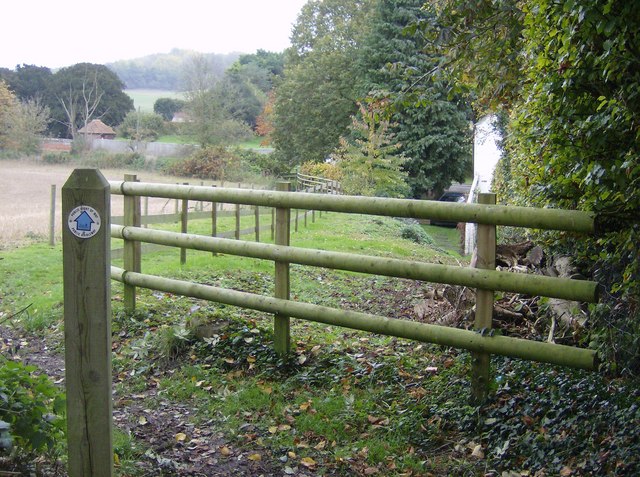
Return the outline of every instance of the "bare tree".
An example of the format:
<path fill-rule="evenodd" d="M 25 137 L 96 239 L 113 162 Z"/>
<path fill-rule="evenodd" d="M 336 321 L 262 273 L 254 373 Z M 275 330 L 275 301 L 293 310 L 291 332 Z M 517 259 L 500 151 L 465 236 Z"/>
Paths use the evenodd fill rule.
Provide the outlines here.
<path fill-rule="evenodd" d="M 74 140 L 77 138 L 78 128 L 78 123 L 82 124 L 85 129 L 85 140 L 86 138 L 86 127 L 93 119 L 97 119 L 105 115 L 107 111 L 103 111 L 98 117 L 94 117 L 104 95 L 104 91 L 99 88 L 97 71 L 90 72 L 86 70 L 79 90 L 72 84 L 69 85 L 64 97 L 57 95 L 57 98 L 65 112 L 69 129 Z"/>

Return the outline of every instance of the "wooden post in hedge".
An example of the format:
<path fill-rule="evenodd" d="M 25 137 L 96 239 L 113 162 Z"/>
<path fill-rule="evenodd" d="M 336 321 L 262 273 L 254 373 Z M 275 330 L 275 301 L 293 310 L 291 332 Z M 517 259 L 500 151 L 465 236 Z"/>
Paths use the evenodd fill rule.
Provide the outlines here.
<path fill-rule="evenodd" d="M 73 477 L 113 477 L 111 339 L 110 270 L 110 190 L 108 182 L 97 169 L 75 169 L 62 189 L 63 243 L 64 322 L 65 336 L 65 365 L 67 410 L 68 476 Z"/>
<path fill-rule="evenodd" d="M 290 349 L 290 318 L 281 314 L 276 314 L 274 318 L 274 342 L 275 350 L 278 355 L 282 356 L 288 353 Z M 290 246 L 290 208 L 276 208 L 275 245 Z M 275 261 L 275 297 L 287 300 L 290 298 L 289 262 Z M 291 182 L 278 182 L 276 185 L 276 191 L 291 191 Z"/>
<path fill-rule="evenodd" d="M 125 270 L 137 272 L 141 272 L 141 245 L 140 241 L 125 240 L 123 247 L 123 264 Z M 131 226 L 140 227 L 141 223 L 141 205 L 140 196 L 134 196 L 128 195 L 123 198 L 124 215 L 123 222 L 125 226 Z M 124 308 L 129 312 L 134 312 L 136 304 L 136 287 L 131 285 L 125 284 L 123 298 Z M 136 182 L 138 180 L 136 174 L 124 174 L 124 181 Z"/>
<path fill-rule="evenodd" d="M 471 396 L 474 403 L 480 404 L 486 401 L 488 395 L 490 379 L 490 354 L 474 352 L 472 356 Z M 477 232 L 477 255 L 476 268 L 494 270 L 496 266 L 496 225 L 489 225 L 479 224 Z M 489 334 L 492 327 L 494 300 L 494 290 L 476 289 L 476 311 L 474 329 L 484 334 Z M 496 205 L 496 194 L 481 193 L 478 197 L 478 204 Z"/>

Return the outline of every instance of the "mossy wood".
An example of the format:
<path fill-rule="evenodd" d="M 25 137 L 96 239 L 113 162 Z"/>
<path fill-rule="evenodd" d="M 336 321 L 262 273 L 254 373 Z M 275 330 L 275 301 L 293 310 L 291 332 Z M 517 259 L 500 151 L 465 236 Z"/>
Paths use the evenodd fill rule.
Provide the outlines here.
<path fill-rule="evenodd" d="M 161 277 L 130 272 L 117 267 L 111 267 L 111 276 L 114 280 L 155 290 L 178 294 L 256 310 L 298 318 L 321 323 L 447 346 L 473 351 L 514 357 L 534 361 L 550 363 L 573 368 L 593 370 L 596 365 L 595 351 L 550 343 L 500 336 L 483 336 L 473 331 L 410 321 L 298 302 Z"/>
<path fill-rule="evenodd" d="M 276 353 L 282 356 L 287 354 L 290 350 L 290 319 L 288 315 L 279 312 L 274 315 L 274 345 Z M 289 263 L 281 258 L 275 260 L 275 297 L 279 299 L 289 300 L 290 296 L 290 268 Z M 275 208 L 275 242 L 278 246 L 287 247 L 290 245 L 290 209 L 286 208 Z M 275 185 L 279 191 L 290 191 L 291 184 L 288 182 L 280 182 Z"/>
<path fill-rule="evenodd" d="M 126 269 L 139 272 L 141 271 L 141 245 L 140 241 L 132 240 L 125 240 L 123 246 L 123 262 Z M 123 220 L 125 225 L 130 226 L 140 227 L 141 223 L 140 196 L 125 196 L 123 202 L 123 207 L 124 211 Z M 136 291 L 135 287 L 125 284 L 123 292 L 123 300 L 125 309 L 130 312 L 135 311 L 136 299 Z M 137 175 L 125 174 L 125 181 L 137 182 Z"/>
<path fill-rule="evenodd" d="M 161 245 L 174 246 L 188 246 L 196 250 L 208 251 L 268 260 L 285 260 L 292 263 L 365 273 L 421 280 L 437 283 L 445 283 L 469 287 L 545 296 L 585 302 L 596 302 L 598 298 L 598 284 L 594 282 L 499 271 L 478 269 L 371 256 L 276 245 L 201 236 L 192 234 L 182 235 L 174 232 L 124 227 L 112 224 L 112 233 L 114 238 L 128 238 Z"/>
<path fill-rule="evenodd" d="M 488 396 L 490 379 L 490 354 L 481 352 L 472 352 L 471 381 L 471 399 L 476 404 L 481 404 L 485 402 Z M 476 264 L 476 268 L 495 271 L 496 265 L 496 225 L 480 224 L 477 229 Z M 486 332 L 493 327 L 494 291 L 479 286 L 476 290 L 476 302 L 474 327 L 476 331 Z M 495 194 L 480 193 L 478 197 L 478 203 L 492 205 L 496 203 L 496 198 Z"/>
<path fill-rule="evenodd" d="M 589 233 L 594 233 L 596 229 L 595 215 L 589 212 L 557 209 L 544 209 L 525 207 L 441 202 L 437 201 L 329 195 L 310 193 L 292 193 L 273 191 L 225 188 L 212 189 L 208 187 L 194 186 L 176 186 L 168 184 L 137 183 L 114 181 L 110 183 L 113 194 L 134 195 L 147 195 L 151 197 L 183 198 L 275 207 L 281 207 L 387 216 L 487 224 Z"/>

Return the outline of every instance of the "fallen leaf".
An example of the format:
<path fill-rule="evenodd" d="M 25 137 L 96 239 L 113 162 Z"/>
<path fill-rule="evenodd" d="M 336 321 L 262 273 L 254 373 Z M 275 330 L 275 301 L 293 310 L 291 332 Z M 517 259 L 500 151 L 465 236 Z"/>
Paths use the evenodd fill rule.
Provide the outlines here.
<path fill-rule="evenodd" d="M 573 470 L 569 467 L 567 466 L 565 466 L 561 469 L 560 474 L 563 477 L 567 477 L 573 474 Z"/>
<path fill-rule="evenodd" d="M 227 456 L 231 455 L 232 452 L 231 451 L 227 446 L 223 446 L 221 447 L 220 447 L 219 451 L 223 456 Z"/>
<path fill-rule="evenodd" d="M 373 475 L 377 473 L 378 473 L 378 469 L 374 467 L 367 467 L 366 469 L 365 467 L 364 474 L 367 475 Z"/>
<path fill-rule="evenodd" d="M 175 436 L 176 441 L 180 442 L 184 442 L 185 441 L 187 437 L 186 434 L 182 433 L 177 433 Z"/>
<path fill-rule="evenodd" d="M 481 445 L 476 445 L 473 449 L 471 456 L 479 459 L 483 459 L 485 456 Z"/>
<path fill-rule="evenodd" d="M 261 461 L 261 455 L 257 453 L 255 453 L 248 456 L 248 459 L 255 462 L 260 461 Z"/>
<path fill-rule="evenodd" d="M 146 425 L 148 422 L 145 416 L 140 416 L 138 420 L 138 423 L 141 425 Z"/>
<path fill-rule="evenodd" d="M 250 363 L 254 363 L 256 362 L 256 358 L 253 356 L 248 356 L 247 358 L 247 362 Z"/>
<path fill-rule="evenodd" d="M 301 465 L 302 465 L 308 468 L 309 468 L 313 467 L 317 465 L 316 461 L 310 457 L 305 457 L 300 460 Z"/>

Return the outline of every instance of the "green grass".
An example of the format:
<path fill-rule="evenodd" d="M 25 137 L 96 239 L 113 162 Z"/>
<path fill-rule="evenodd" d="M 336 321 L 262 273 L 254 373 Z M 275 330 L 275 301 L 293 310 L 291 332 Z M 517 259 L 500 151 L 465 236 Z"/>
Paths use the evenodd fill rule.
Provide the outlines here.
<path fill-rule="evenodd" d="M 483 409 L 469 406 L 469 353 L 300 320 L 291 322 L 292 352 L 280 357 L 273 351 L 273 317 L 263 313 L 147 290 L 139 290 L 137 310 L 131 314 L 122 309 L 122 285 L 113 281 L 113 373 L 116 378 L 116 408 L 134 396 L 137 407 L 170 413 L 173 405 L 189 408 L 189 425 L 216 429 L 232 449 L 258 453 L 277 471 L 309 465 L 317 475 L 475 475 L 545 468 L 555 476 L 566 466 L 584 465 L 598 475 L 602 445 L 622 463 L 637 461 L 634 444 L 623 440 L 634 432 L 634 388 L 603 380 L 601 376 L 494 357 L 494 397 Z M 401 238 L 405 223 L 393 219 L 329 213 L 292 232 L 291 243 L 296 246 L 451 264 L 465 261 L 457 252 L 456 229 L 425 227 L 431 243 L 418 243 Z M 17 316 L 11 320 L 43 335 L 61 322 L 62 278 L 61 248 L 36 245 L 0 252 L 0 320 L 32 302 L 33 314 Z M 428 286 L 407 281 L 291 265 L 291 294 L 298 301 L 358 310 L 394 317 L 417 301 Z M 273 262 L 188 250 L 186 265 L 180 266 L 178 250 L 143 256 L 143 272 L 268 295 L 273 295 Z M 152 475 L 138 463 L 145 461 L 145 452 L 156 452 L 153 445 L 139 436 L 134 419 L 126 429 L 116 429 L 114 439 L 118 476 Z M 190 221 L 190 232 L 210 233 L 209 221 Z M 481 444 L 485 458 L 471 457 L 471 449 Z M 220 228 L 232 230 L 233 218 L 220 219 Z M 157 430 L 172 442 L 174 429 Z M 606 437 L 613 427 L 623 429 L 617 437 Z M 243 218 L 243 227 L 250 226 L 252 217 Z M 557 436 L 573 442 L 568 448 Z M 553 453 L 553 463 L 543 457 Z M 497 452 L 509 442 L 509 450 Z"/>
<path fill-rule="evenodd" d="M 133 89 L 130 89 L 125 91 L 128 96 L 132 98 L 134 102 L 134 106 L 137 111 L 138 107 L 143 112 L 152 113 L 154 104 L 157 99 L 161 98 L 184 99 L 184 95 L 180 92 L 161 90 Z"/>

